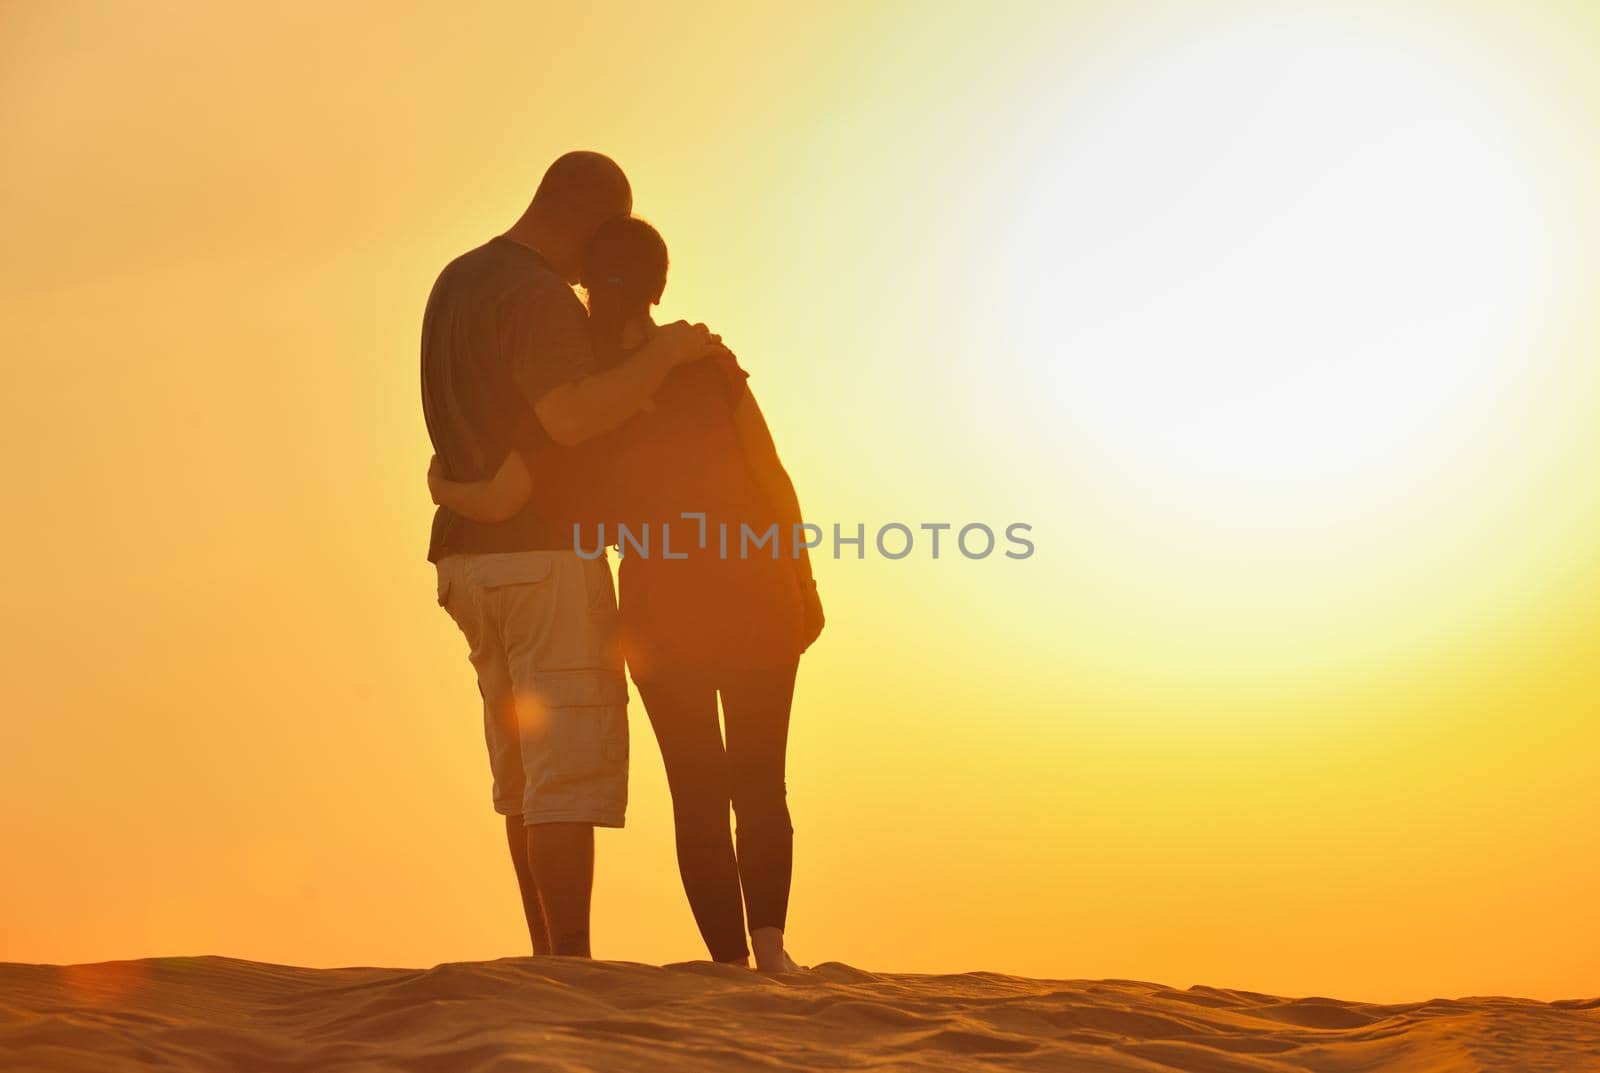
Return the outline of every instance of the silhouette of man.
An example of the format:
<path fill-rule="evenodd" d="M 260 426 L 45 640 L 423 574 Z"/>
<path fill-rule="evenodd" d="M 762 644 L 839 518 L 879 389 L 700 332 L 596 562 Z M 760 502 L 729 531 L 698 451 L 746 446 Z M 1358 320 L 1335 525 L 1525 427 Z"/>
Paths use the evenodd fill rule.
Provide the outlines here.
<path fill-rule="evenodd" d="M 577 555 L 571 541 L 531 504 L 503 523 L 475 523 L 440 507 L 434 519 L 428 557 L 437 567 L 439 601 L 465 635 L 481 696 L 496 810 L 503 816 L 534 952 L 588 957 L 595 826 L 622 827 L 626 805 L 628 748 L 625 687 L 616 630 L 616 606 L 609 562 Z M 514 430 L 534 426 L 555 443 L 572 444 L 613 428 L 642 408 L 673 367 L 707 354 L 715 341 L 703 325 L 668 324 L 627 361 L 599 372 L 591 348 L 586 313 L 574 292 L 585 248 L 602 223 L 632 211 L 631 187 L 617 163 L 596 152 L 572 152 L 552 163 L 527 209 L 509 230 L 450 262 L 439 275 L 425 309 L 421 347 L 422 398 L 427 426 L 439 463 L 450 478 L 470 481 L 491 475 L 513 442 Z"/>

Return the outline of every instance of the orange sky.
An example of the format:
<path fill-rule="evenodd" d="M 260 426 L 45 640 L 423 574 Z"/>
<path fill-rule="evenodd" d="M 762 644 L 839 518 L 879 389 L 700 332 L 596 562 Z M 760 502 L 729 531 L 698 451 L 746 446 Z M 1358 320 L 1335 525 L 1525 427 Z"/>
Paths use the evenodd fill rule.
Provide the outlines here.
<path fill-rule="evenodd" d="M 512 221 L 554 155 L 584 145 L 615 154 L 673 251 L 666 314 L 711 322 L 739 352 L 814 521 L 1032 523 L 1038 553 L 1026 562 L 867 558 L 818 565 L 830 628 L 802 668 L 789 771 L 798 860 L 790 933 L 797 956 L 884 969 L 1135 978 L 1380 999 L 1475 993 L 1569 996 L 1594 993 L 1600 604 L 1596 278 L 1600 18 L 1584 5 L 1348 5 L 1222 3 L 1201 14 L 1168 4 L 971 7 L 932 20 L 919 5 L 533 11 L 523 4 L 439 8 L 50 4 L 0 7 L 0 199 L 11 208 L 0 274 L 0 355 L 12 392 L 0 720 L 0 959 L 59 962 L 202 952 L 307 964 L 418 964 L 521 953 L 525 939 L 488 790 L 474 689 L 459 634 L 432 602 L 416 350 L 422 303 L 440 265 Z M 596 954 L 655 962 L 704 956 L 676 878 L 660 759 L 637 704 L 629 828 L 600 835 Z"/>

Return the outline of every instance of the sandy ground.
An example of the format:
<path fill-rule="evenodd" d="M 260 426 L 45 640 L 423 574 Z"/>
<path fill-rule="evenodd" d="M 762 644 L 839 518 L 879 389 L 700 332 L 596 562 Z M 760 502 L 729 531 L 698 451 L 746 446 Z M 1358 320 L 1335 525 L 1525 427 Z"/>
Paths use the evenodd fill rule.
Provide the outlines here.
<path fill-rule="evenodd" d="M 1162 1071 L 1405 1071 L 1600 1071 L 1600 1000 L 1546 1003 L 1502 997 L 1381 1005 L 1316 998 L 1292 999 L 1204 987 L 1181 990 L 1131 981 L 1047 981 L 980 973 L 940 976 L 873 974 L 835 963 L 777 980 L 703 963 L 666 967 L 528 958 L 444 965 L 427 970 L 364 968 L 317 970 L 202 956 L 64 967 L 0 964 L 0 1069 L 65 1071 L 398 1070 L 426 1073 L 503 1073 L 526 1070 L 711 1071 L 848 1069 Z"/>

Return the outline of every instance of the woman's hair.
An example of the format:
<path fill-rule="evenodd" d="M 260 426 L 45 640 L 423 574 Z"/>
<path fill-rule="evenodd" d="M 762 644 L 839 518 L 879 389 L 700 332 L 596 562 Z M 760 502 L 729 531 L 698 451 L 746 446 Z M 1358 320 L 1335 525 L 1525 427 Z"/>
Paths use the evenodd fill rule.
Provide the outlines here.
<path fill-rule="evenodd" d="M 615 363 L 623 357 L 622 337 L 625 324 L 647 317 L 650 307 L 658 301 L 665 286 L 668 263 L 667 247 L 659 233 L 646 221 L 632 216 L 613 219 L 600 227 L 586 250 L 580 280 L 588 298 L 590 331 L 595 357 L 602 367 Z"/>

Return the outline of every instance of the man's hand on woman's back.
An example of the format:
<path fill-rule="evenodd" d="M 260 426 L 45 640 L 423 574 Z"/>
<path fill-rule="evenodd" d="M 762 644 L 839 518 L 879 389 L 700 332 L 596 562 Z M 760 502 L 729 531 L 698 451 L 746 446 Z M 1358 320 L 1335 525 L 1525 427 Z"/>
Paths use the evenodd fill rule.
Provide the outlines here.
<path fill-rule="evenodd" d="M 668 347 L 676 364 L 682 364 L 708 355 L 721 345 L 721 337 L 713 332 L 703 323 L 690 324 L 686 321 L 681 320 L 657 327 L 654 338 Z"/>
<path fill-rule="evenodd" d="M 545 393 L 534 404 L 535 413 L 548 435 L 558 444 L 570 446 L 612 429 L 644 408 L 667 375 L 676 367 L 712 352 L 721 342 L 705 325 L 679 321 L 659 327 L 644 346 L 613 367 L 578 380 L 565 382 Z"/>

